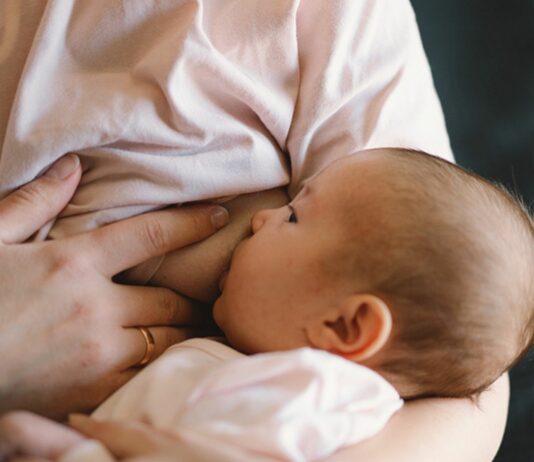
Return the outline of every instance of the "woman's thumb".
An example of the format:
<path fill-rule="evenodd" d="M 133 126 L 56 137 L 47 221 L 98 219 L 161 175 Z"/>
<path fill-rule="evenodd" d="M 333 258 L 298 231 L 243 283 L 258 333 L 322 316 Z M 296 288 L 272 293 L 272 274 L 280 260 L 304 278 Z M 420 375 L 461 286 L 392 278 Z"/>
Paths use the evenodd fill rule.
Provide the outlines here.
<path fill-rule="evenodd" d="M 81 175 L 80 161 L 76 155 L 68 154 L 55 162 L 49 170 L 41 177 L 15 191 L 0 202 L 0 243 L 10 244 L 24 241 L 50 220 L 59 214 L 71 198 L 79 182 Z"/>

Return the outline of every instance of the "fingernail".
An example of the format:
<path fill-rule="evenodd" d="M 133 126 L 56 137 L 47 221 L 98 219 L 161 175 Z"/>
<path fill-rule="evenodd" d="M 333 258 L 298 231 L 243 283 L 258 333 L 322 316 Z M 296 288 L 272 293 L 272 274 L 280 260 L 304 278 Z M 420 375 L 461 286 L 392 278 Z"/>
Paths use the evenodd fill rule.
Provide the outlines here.
<path fill-rule="evenodd" d="M 229 215 L 228 211 L 224 208 L 219 206 L 215 206 L 210 210 L 211 220 L 216 229 L 219 229 L 225 226 L 229 221 Z"/>
<path fill-rule="evenodd" d="M 46 177 L 63 180 L 69 177 L 78 167 L 80 163 L 79 157 L 73 154 L 69 154 L 64 156 L 55 162 L 44 175 Z"/>

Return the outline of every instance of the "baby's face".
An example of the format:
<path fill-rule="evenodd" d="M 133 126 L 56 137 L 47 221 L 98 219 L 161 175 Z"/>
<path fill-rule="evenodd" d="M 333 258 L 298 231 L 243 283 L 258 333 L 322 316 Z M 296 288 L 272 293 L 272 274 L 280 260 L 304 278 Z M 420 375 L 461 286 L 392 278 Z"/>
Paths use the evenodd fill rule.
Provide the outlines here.
<path fill-rule="evenodd" d="M 214 317 L 232 345 L 245 353 L 288 349 L 307 345 L 307 340 L 302 327 L 308 317 L 335 304 L 347 290 L 329 268 L 335 264 L 335 257 L 342 249 L 347 232 L 343 225 L 343 202 L 347 200 L 347 190 L 360 187 L 355 181 L 354 169 L 359 169 L 365 153 L 360 160 L 346 159 L 338 161 L 308 181 L 300 192 L 289 205 L 276 209 L 259 211 L 252 219 L 252 235 L 240 243 L 234 252 L 229 272 L 221 278 L 222 293 L 214 306 Z"/>

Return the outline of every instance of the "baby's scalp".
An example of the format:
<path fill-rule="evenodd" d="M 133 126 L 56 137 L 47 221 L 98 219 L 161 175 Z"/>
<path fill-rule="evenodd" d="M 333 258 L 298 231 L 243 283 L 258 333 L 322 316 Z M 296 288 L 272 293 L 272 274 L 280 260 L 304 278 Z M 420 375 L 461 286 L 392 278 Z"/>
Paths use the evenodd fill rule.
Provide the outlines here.
<path fill-rule="evenodd" d="M 387 302 L 392 312 L 393 328 L 391 340 L 380 357 L 379 372 L 394 383 L 408 380 L 412 385 L 404 396 L 471 396 L 483 390 L 529 350 L 533 337 L 534 289 L 534 235 L 532 221 L 525 207 L 505 189 L 446 161 L 424 153 L 399 149 L 379 149 L 365 152 L 366 189 L 358 188 L 358 175 L 362 175 L 362 164 L 338 171 L 348 186 L 342 212 L 348 237 L 332 260 L 332 271 L 351 277 L 356 291 L 375 294 Z"/>

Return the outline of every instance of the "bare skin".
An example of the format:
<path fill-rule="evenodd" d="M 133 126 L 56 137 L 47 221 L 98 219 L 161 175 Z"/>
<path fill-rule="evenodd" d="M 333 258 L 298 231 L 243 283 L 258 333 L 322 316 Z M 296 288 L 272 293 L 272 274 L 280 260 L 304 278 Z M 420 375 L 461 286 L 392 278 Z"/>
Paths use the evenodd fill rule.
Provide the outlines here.
<path fill-rule="evenodd" d="M 135 367 L 145 354 L 146 342 L 136 326 L 148 326 L 155 340 L 155 358 L 170 345 L 202 333 L 203 316 L 196 303 L 168 289 L 120 285 L 112 282 L 113 275 L 138 263 L 205 238 L 217 230 L 211 213 L 222 209 L 207 204 L 186 208 L 174 208 L 140 216 L 90 232 L 55 241 L 32 243 L 25 242 L 34 232 L 59 213 L 73 194 L 81 175 L 81 167 L 74 156 L 67 156 L 48 174 L 12 194 L 0 202 L 0 359 L 3 367 L 0 376 L 0 413 L 15 409 L 25 409 L 58 418 L 76 410 L 90 411 L 140 370 Z"/>
<path fill-rule="evenodd" d="M 228 266 L 235 246 L 251 233 L 251 219 L 258 210 L 279 207 L 288 203 L 288 197 L 283 187 L 270 190 L 241 195 L 223 204 L 231 216 L 229 224 L 217 233 L 202 241 L 168 254 L 157 271 L 150 279 L 149 284 L 168 288 L 193 299 L 209 303 L 213 302 L 219 295 L 218 281 L 221 274 Z M 144 263 L 122 274 L 123 280 L 133 283 L 142 283 L 148 278 L 159 258 Z"/>
<path fill-rule="evenodd" d="M 509 389 L 508 376 L 504 375 L 480 397 L 479 407 L 465 399 L 428 399 L 409 402 L 395 415 L 385 429 L 374 437 L 357 445 L 345 448 L 326 460 L 330 462 L 387 462 L 391 461 L 402 462 L 424 461 L 443 462 L 490 462 L 497 452 L 505 427 Z M 190 461 L 217 460 L 227 460 L 213 448 L 193 447 L 170 435 L 140 422 L 99 422 L 83 416 L 72 416 L 69 428 L 27 413 L 13 413 L 0 418 L 0 456 L 20 455 L 53 461 L 88 438 L 100 440 L 119 461 L 159 460 L 166 461 L 186 460 Z"/>
<path fill-rule="evenodd" d="M 171 345 L 191 337 L 206 334 L 209 326 L 209 306 L 197 301 L 210 302 L 218 295 L 217 282 L 220 274 L 227 264 L 234 247 L 250 230 L 250 218 L 258 209 L 280 205 L 287 198 L 282 189 L 241 196 L 226 204 L 233 216 L 227 231 L 202 243 L 194 244 L 216 231 L 208 213 L 214 205 L 203 204 L 163 210 L 121 222 L 75 237 L 40 243 L 22 243 L 63 208 L 76 188 L 82 174 L 78 163 L 64 179 L 46 175 L 0 202 L 0 273 L 1 289 L 0 348 L 3 370 L 0 380 L 0 412 L 24 408 L 58 419 L 73 411 L 90 411 L 140 370 L 134 367 L 145 354 L 145 340 L 134 326 L 148 326 L 156 341 L 155 358 Z M 151 282 L 155 287 L 136 287 L 113 283 L 112 276 L 126 268 L 169 252 L 164 263 Z M 61 369 L 62 374 L 49 372 Z"/>
<path fill-rule="evenodd" d="M 434 399 L 409 402 L 396 415 L 386 429 L 374 438 L 357 446 L 346 448 L 331 459 L 340 462 L 355 460 L 379 462 L 383 460 L 412 461 L 434 460 L 438 462 L 454 460 L 460 462 L 484 462 L 492 459 L 498 448 L 505 426 L 509 388 L 507 375 L 495 383 L 491 389 L 481 395 L 480 409 L 467 400 Z M 131 458 L 156 456 L 162 460 L 176 460 L 176 446 L 156 430 L 137 424 L 88 424 L 80 421 L 72 423 L 79 432 L 74 432 L 66 427 L 29 414 L 11 413 L 0 419 L 0 455 L 17 454 L 38 457 L 45 460 L 55 460 L 59 455 L 84 439 L 85 435 L 102 440 L 121 461 Z M 241 209 L 237 200 L 233 214 L 242 213 L 243 220 L 236 220 L 235 229 L 220 240 L 206 240 L 204 246 L 186 248 L 190 259 L 196 251 L 198 258 L 212 258 L 214 249 L 221 247 L 212 262 L 215 268 L 209 277 L 204 277 L 208 259 L 197 264 L 198 286 L 191 282 L 180 287 L 190 295 L 209 300 L 212 296 L 220 268 L 224 268 L 235 244 L 249 232 L 249 218 L 256 210 L 267 207 L 279 207 L 286 199 L 281 190 L 275 196 L 251 195 L 253 204 L 258 201 L 254 207 Z M 57 204 L 49 207 L 49 213 L 38 217 L 35 222 L 26 225 L 26 237 L 60 209 L 73 192 L 78 178 L 73 177 L 65 183 L 47 185 L 60 191 Z M 114 382 L 107 381 L 99 398 L 120 385 L 125 378 L 120 377 Z M 72 398 L 66 394 L 68 412 L 80 408 L 80 396 Z M 36 202 L 32 210 L 41 210 L 43 205 Z M 85 406 L 91 407 L 98 403 L 85 402 Z M 19 236 L 13 242 L 24 238 Z M 119 452 L 126 447 L 127 452 Z M 58 400 L 51 403 L 57 406 Z M 273 201 L 267 204 L 263 200 Z"/>

